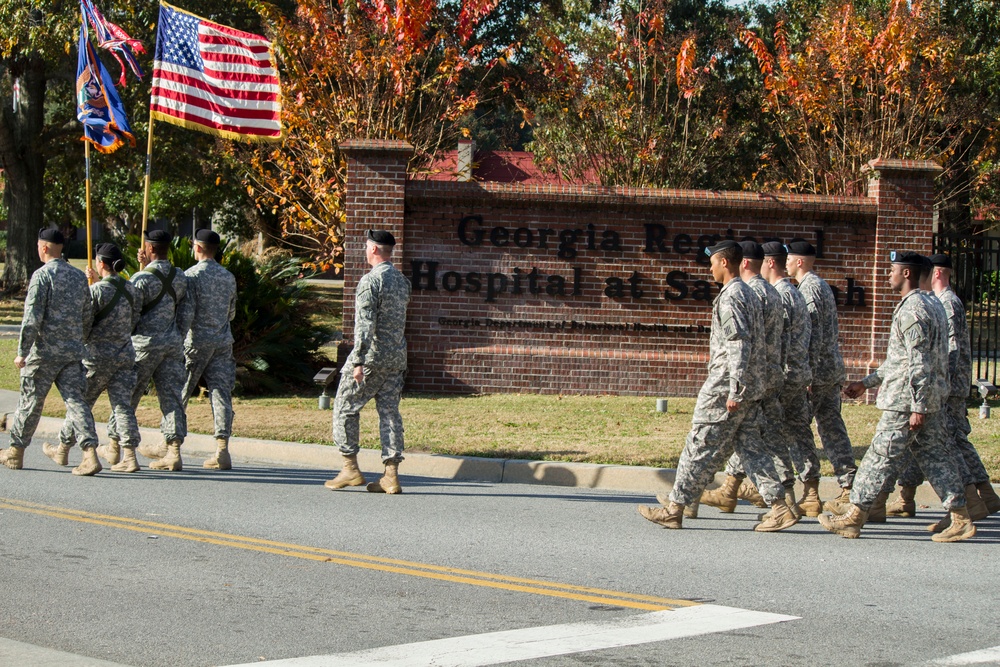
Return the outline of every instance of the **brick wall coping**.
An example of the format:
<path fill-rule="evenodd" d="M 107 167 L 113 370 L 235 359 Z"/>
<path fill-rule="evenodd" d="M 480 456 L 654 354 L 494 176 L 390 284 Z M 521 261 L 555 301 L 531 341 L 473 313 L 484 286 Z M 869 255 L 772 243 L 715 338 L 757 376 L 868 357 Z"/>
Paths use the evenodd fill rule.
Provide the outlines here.
<path fill-rule="evenodd" d="M 856 197 L 771 193 L 592 186 L 588 185 L 526 185 L 491 182 L 455 182 L 408 179 L 405 194 L 408 203 L 418 203 L 422 200 L 445 200 L 480 203 L 491 201 L 524 202 L 539 203 L 544 202 L 579 205 L 657 207 L 678 207 L 760 213 L 769 211 L 775 214 L 816 218 L 840 218 L 851 217 L 875 219 L 877 212 L 876 201 L 867 197 Z"/>
<path fill-rule="evenodd" d="M 413 146 L 409 142 L 396 140 L 355 139 L 346 141 L 340 143 L 341 150 L 351 153 L 360 153 L 364 152 L 371 153 L 409 153 L 413 151 Z"/>
<path fill-rule="evenodd" d="M 878 158 L 869 161 L 862 170 L 864 171 L 885 172 L 889 171 L 898 172 L 931 173 L 938 173 L 943 171 L 943 167 L 934 161 L 924 160 L 894 159 Z"/>

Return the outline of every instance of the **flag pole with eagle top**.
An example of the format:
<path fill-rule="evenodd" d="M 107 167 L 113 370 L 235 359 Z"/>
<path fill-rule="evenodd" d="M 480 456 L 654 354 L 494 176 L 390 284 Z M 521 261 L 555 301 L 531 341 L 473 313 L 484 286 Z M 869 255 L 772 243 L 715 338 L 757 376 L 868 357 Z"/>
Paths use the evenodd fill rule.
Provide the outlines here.
<path fill-rule="evenodd" d="M 152 82 L 143 215 L 143 233 L 147 227 L 154 121 L 162 121 L 232 140 L 264 142 L 283 140 L 280 87 L 272 44 L 265 37 L 218 24 L 161 1 L 160 5 Z"/>

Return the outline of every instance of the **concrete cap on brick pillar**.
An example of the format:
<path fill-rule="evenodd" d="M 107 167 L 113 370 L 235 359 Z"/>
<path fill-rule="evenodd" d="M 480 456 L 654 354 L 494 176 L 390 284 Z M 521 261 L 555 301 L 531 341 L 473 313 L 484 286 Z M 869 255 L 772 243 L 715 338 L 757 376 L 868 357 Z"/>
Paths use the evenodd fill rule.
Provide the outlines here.
<path fill-rule="evenodd" d="M 862 169 L 863 172 L 876 172 L 880 173 L 893 172 L 902 172 L 936 174 L 943 171 L 943 167 L 934 161 L 924 160 L 894 159 L 882 158 L 878 158 L 869 161 Z"/>
<path fill-rule="evenodd" d="M 340 143 L 341 150 L 354 153 L 370 152 L 377 153 L 408 152 L 413 152 L 413 145 L 406 141 L 394 140 L 354 139 L 345 141 Z"/>

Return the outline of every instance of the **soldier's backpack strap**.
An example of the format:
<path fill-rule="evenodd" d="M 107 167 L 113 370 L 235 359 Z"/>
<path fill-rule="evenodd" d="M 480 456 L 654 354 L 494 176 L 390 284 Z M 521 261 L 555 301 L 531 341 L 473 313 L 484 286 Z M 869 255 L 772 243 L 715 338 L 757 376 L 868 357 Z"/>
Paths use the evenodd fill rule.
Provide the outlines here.
<path fill-rule="evenodd" d="M 132 295 L 125 289 L 125 280 L 119 276 L 112 276 L 108 281 L 117 290 L 111 300 L 95 313 L 93 321 L 94 328 L 111 313 L 122 297 L 126 298 L 131 308 L 134 304 L 134 300 Z"/>
<path fill-rule="evenodd" d="M 161 272 L 151 267 L 144 270 L 158 277 L 163 287 L 157 297 L 143 307 L 141 312 L 142 316 L 146 314 L 158 305 L 165 295 L 169 294 L 176 306 L 177 298 L 172 283 L 177 271 L 176 267 L 172 267 L 168 276 L 164 276 Z"/>

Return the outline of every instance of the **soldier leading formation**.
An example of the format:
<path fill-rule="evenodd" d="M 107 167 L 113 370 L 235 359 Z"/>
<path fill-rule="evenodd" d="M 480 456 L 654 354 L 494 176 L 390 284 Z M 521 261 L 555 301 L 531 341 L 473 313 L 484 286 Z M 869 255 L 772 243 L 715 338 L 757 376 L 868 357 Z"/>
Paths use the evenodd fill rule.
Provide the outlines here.
<path fill-rule="evenodd" d="M 670 496 L 657 496 L 661 506 L 639 506 L 641 516 L 666 528 L 681 529 L 685 518 L 696 518 L 699 503 L 734 513 L 739 498 L 772 509 L 759 517 L 756 532 L 787 530 L 804 516 L 817 517 L 824 528 L 843 537 L 856 538 L 867 523 L 885 522 L 888 516 L 915 516 L 915 488 L 927 478 L 948 512 L 944 519 L 927 527 L 936 543 L 961 541 L 976 535 L 974 522 L 1000 510 L 1000 501 L 978 454 L 970 442 L 966 403 L 971 375 L 971 350 L 964 308 L 950 287 L 951 261 L 947 255 L 922 256 L 913 252 L 892 252 L 889 258 L 889 285 L 901 297 L 892 317 L 886 361 L 873 373 L 842 388 L 847 376 L 839 349 L 836 306 L 831 287 L 813 271 L 815 248 L 805 241 L 760 244 L 727 240 L 706 249 L 714 279 L 724 285 L 713 306 L 708 376 L 699 393 L 691 426 Z M 841 394 L 853 399 L 879 386 L 876 404 L 883 412 L 870 447 L 857 468 L 841 413 Z M 822 445 L 832 463 L 842 493 L 824 504 L 819 497 L 819 462 L 810 425 L 815 417 Z M 718 489 L 705 489 L 728 456 L 725 480 Z M 794 500 L 794 474 L 805 486 L 801 500 Z M 901 493 L 889 504 L 889 496 L 897 478 Z"/>
<path fill-rule="evenodd" d="M 90 476 L 102 471 L 101 458 L 116 472 L 133 473 L 140 470 L 135 449 L 153 460 L 149 469 L 171 472 L 182 470 L 181 447 L 187 432 L 185 411 L 188 398 L 203 379 L 210 395 L 218 448 L 215 457 L 203 463 L 206 469 L 230 469 L 228 449 L 233 413 L 231 395 L 236 380 L 230 324 L 235 314 L 236 288 L 235 277 L 215 261 L 221 238 L 212 230 L 199 230 L 195 236 L 195 265 L 182 273 L 167 258 L 172 235 L 160 230 L 145 232 L 138 258 L 141 269 L 127 281 L 118 274 L 125 268 L 122 254 L 114 244 L 101 244 L 96 247 L 97 270 L 80 271 L 61 258 L 64 236 L 56 229 L 42 229 L 38 238 L 38 255 L 44 265 L 31 275 L 15 364 L 20 369 L 21 389 L 18 406 L 10 428 L 10 446 L 0 451 L 0 462 L 14 470 L 22 469 L 25 450 L 37 427 L 45 399 L 54 382 L 66 404 L 66 417 L 57 445 L 43 443 L 43 452 L 59 465 L 67 465 L 72 446 L 78 445 L 84 457 L 72 474 Z M 141 442 L 134 412 L 150 381 L 154 384 L 162 414 L 163 443 L 153 447 Z M 108 444 L 99 447 L 91 408 L 102 391 L 108 392 L 112 410 L 108 423 Z"/>

